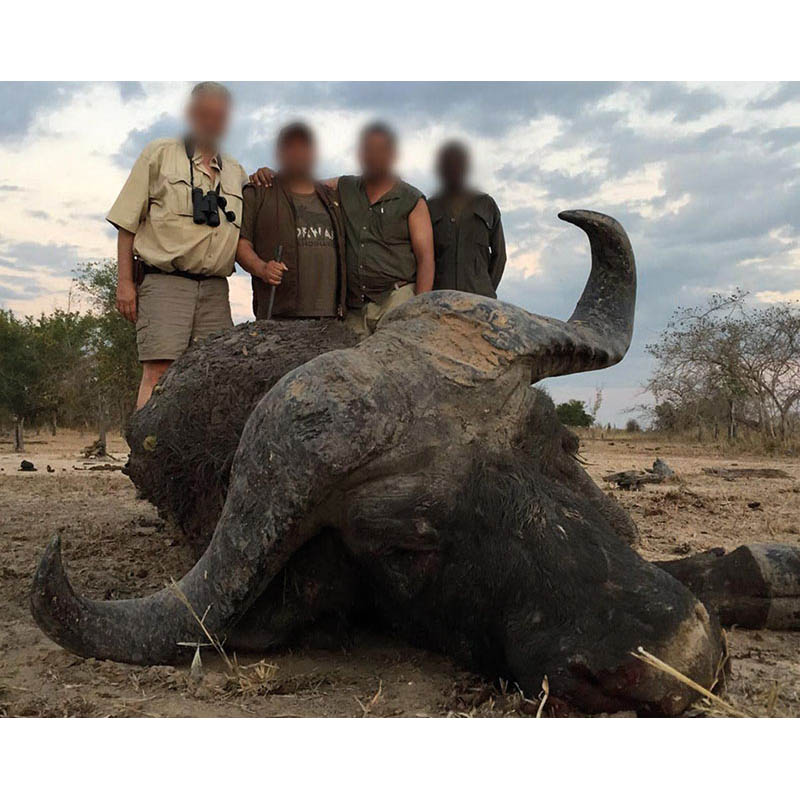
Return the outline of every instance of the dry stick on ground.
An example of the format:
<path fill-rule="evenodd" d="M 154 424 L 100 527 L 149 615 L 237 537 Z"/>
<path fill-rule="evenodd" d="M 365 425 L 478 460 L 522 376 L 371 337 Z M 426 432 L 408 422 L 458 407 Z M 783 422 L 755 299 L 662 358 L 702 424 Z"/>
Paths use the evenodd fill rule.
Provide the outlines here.
<path fill-rule="evenodd" d="M 730 649 L 727 634 L 724 629 L 720 630 L 722 641 L 722 650 L 718 664 L 715 673 L 715 678 L 709 690 L 713 693 L 721 680 L 724 685 L 723 689 L 727 689 L 726 668 L 730 660 Z"/>
<path fill-rule="evenodd" d="M 779 689 L 779 685 L 777 681 L 774 681 L 767 697 L 766 710 L 766 716 L 771 717 L 773 716 L 778 695 Z"/>
<path fill-rule="evenodd" d="M 173 578 L 170 583 L 169 587 L 180 601 L 190 612 L 211 644 L 224 661 L 229 671 L 233 673 L 236 672 L 234 665 L 230 660 L 216 637 L 212 635 L 205 625 L 204 620 L 205 616 L 201 619 L 195 611 L 185 594 L 177 583 Z"/>
<path fill-rule="evenodd" d="M 382 694 L 382 679 L 379 679 L 379 686 L 377 691 L 373 697 L 365 704 L 355 695 L 354 698 L 361 708 L 363 713 L 362 716 L 367 717 L 369 713 L 381 698 Z"/>
<path fill-rule="evenodd" d="M 631 653 L 634 657 L 674 678 L 680 682 L 688 686 L 731 715 L 744 718 L 757 716 L 753 714 L 743 712 L 694 681 L 670 665 L 645 650 L 640 645 L 635 652 Z"/>
<path fill-rule="evenodd" d="M 536 718 L 541 718 L 542 716 L 545 705 L 549 697 L 549 680 L 545 674 L 542 681 L 542 692 L 540 695 L 540 702 L 536 714 Z"/>
<path fill-rule="evenodd" d="M 245 666 L 240 665 L 235 655 L 233 661 L 228 657 L 218 639 L 207 628 L 204 621 L 209 609 L 207 609 L 202 618 L 198 616 L 188 599 L 175 580 L 171 579 L 169 587 L 182 603 L 190 612 L 213 647 L 223 660 L 230 674 L 238 680 L 239 688 L 242 692 L 252 692 L 271 681 L 278 667 L 262 660 L 253 665 Z M 244 674 L 247 669 L 252 670 L 251 674 Z"/>
<path fill-rule="evenodd" d="M 741 477 L 758 477 L 766 479 L 783 478 L 789 479 L 791 476 L 783 470 L 774 468 L 736 468 L 714 467 L 702 467 L 703 473 L 731 481 Z"/>

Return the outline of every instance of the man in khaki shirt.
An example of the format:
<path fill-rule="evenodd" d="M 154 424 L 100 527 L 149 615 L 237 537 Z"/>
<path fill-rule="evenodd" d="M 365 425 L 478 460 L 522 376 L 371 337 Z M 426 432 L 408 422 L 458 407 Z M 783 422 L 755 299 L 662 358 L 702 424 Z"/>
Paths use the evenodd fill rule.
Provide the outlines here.
<path fill-rule="evenodd" d="M 189 135 L 184 139 L 160 139 L 145 146 L 107 218 L 118 230 L 118 270 L 117 309 L 129 320 L 136 323 L 138 354 L 144 368 L 137 401 L 137 409 L 146 404 L 156 383 L 172 362 L 195 340 L 232 326 L 227 278 L 233 271 L 242 213 L 242 189 L 248 176 L 237 162 L 217 149 L 227 129 L 231 100 L 228 90 L 217 83 L 200 83 L 192 91 L 187 113 Z"/>

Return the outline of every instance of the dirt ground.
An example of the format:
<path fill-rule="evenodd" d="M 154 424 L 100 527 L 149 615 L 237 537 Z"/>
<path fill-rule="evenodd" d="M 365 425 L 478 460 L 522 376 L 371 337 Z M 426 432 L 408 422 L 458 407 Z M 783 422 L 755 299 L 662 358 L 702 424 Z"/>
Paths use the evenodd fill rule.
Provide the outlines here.
<path fill-rule="evenodd" d="M 0 441 L 0 716 L 500 716 L 536 714 L 537 698 L 524 698 L 511 687 L 493 686 L 439 656 L 366 633 L 347 652 L 311 650 L 278 653 L 265 661 L 245 660 L 237 673 L 230 673 L 218 656 L 204 650 L 201 674 L 192 677 L 188 668 L 129 666 L 74 657 L 48 640 L 31 620 L 27 599 L 29 583 L 39 553 L 54 532 L 62 532 L 65 558 L 77 588 L 93 597 L 111 599 L 151 592 L 183 574 L 193 562 L 179 535 L 165 527 L 150 504 L 136 499 L 134 487 L 119 471 L 90 471 L 78 454 L 93 436 L 63 431 L 55 437 L 31 434 L 24 457 L 35 463 L 37 472 L 18 472 L 20 460 L 7 437 Z M 606 434 L 583 442 L 581 452 L 591 475 L 631 513 L 643 534 L 642 554 L 651 559 L 696 553 L 718 545 L 731 549 L 743 542 L 780 541 L 800 545 L 800 458 L 719 457 L 711 448 L 667 442 L 643 435 Z M 740 710 L 761 715 L 796 716 L 800 713 L 800 633 L 728 630 L 731 665 L 721 694 Z M 648 466 L 659 455 L 679 474 L 676 482 L 628 492 L 610 488 L 600 480 L 607 472 Z M 703 467 L 780 467 L 792 477 L 727 480 L 701 472 Z M 124 463 L 124 441 L 112 438 L 109 449 Z M 690 714 L 711 713 L 699 705 Z"/>

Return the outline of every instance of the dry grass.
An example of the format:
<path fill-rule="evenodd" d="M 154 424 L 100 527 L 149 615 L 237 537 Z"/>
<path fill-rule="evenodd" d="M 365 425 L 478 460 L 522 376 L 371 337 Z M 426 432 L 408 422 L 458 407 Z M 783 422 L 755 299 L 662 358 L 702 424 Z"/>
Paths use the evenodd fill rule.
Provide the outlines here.
<path fill-rule="evenodd" d="M 530 717 L 541 718 L 545 716 L 555 716 L 556 708 L 552 704 L 548 706 L 550 700 L 549 683 L 546 675 L 542 683 L 542 689 L 536 699 L 528 698 L 516 684 L 512 686 L 506 681 L 501 679 L 495 684 L 456 683 L 444 707 L 447 716 L 462 718 L 485 717 Z"/>
<path fill-rule="evenodd" d="M 379 680 L 378 688 L 374 695 L 365 703 L 361 701 L 358 697 L 354 698 L 362 710 L 362 717 L 366 718 L 374 710 L 376 705 L 380 702 L 383 692 L 383 684 L 382 680 Z"/>
<path fill-rule="evenodd" d="M 693 709 L 707 716 L 718 716 L 744 718 L 774 717 L 780 686 L 777 681 L 773 683 L 767 694 L 764 712 L 754 709 L 742 709 L 727 701 L 714 692 L 724 680 L 728 658 L 728 649 L 726 640 L 723 655 L 717 668 L 715 680 L 709 690 L 698 684 L 675 668 L 640 647 L 632 655 L 652 667 L 668 675 L 694 690 L 701 695 L 701 700 L 694 704 Z"/>
<path fill-rule="evenodd" d="M 708 453 L 724 457 L 747 456 L 763 457 L 776 456 L 796 456 L 800 451 L 800 436 L 792 436 L 783 441 L 765 438 L 756 431 L 741 428 L 735 440 L 729 440 L 723 433 L 714 438 L 712 431 L 704 431 L 699 437 L 697 431 L 673 432 L 657 432 L 651 431 L 629 432 L 623 429 L 596 427 L 572 429 L 584 440 L 593 441 L 613 440 L 634 445 L 661 440 L 675 446 L 683 446 L 687 448 L 702 449 Z"/>
<path fill-rule="evenodd" d="M 177 582 L 172 578 L 168 587 L 189 611 L 210 643 L 223 660 L 229 671 L 234 671 L 234 663 L 229 659 L 217 637 L 210 632 L 206 626 L 204 621 L 210 607 L 205 610 L 202 619 L 192 606 L 189 600 Z M 195 657 L 199 656 L 200 643 L 180 643 L 186 646 L 197 646 Z"/>
<path fill-rule="evenodd" d="M 706 688 L 702 686 L 673 667 L 640 647 L 630 654 L 652 667 L 668 675 L 689 687 L 722 710 L 729 716 L 740 717 L 756 716 L 741 711 Z"/>
<path fill-rule="evenodd" d="M 241 665 L 235 657 L 233 658 L 234 670 L 229 676 L 225 687 L 226 691 L 242 696 L 263 696 L 274 692 L 276 687 L 276 677 L 278 673 L 278 666 L 263 659 L 253 664 L 247 665 Z"/>
<path fill-rule="evenodd" d="M 232 660 L 227 654 L 218 638 L 210 632 L 205 624 L 205 618 L 209 609 L 200 617 L 192 606 L 190 601 L 175 580 L 171 579 L 169 587 L 191 614 L 210 644 L 224 662 L 227 673 L 227 680 L 224 686 L 225 691 L 241 695 L 257 695 L 270 693 L 279 667 L 264 660 L 248 665 L 241 665 L 235 655 Z M 183 643 L 189 646 L 194 645 L 196 648 L 190 671 L 190 678 L 196 681 L 202 681 L 202 663 L 200 653 L 201 643 Z"/>
<path fill-rule="evenodd" d="M 547 676 L 545 675 L 542 681 L 542 690 L 539 697 L 539 705 L 536 714 L 536 718 L 541 718 L 547 701 L 549 697 L 549 681 Z"/>

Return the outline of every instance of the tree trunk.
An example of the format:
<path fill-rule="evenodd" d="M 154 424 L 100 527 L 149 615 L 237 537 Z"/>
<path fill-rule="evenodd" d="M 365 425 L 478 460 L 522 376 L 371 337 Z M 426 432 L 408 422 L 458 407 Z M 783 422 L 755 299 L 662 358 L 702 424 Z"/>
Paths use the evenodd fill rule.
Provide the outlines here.
<path fill-rule="evenodd" d="M 15 433 L 14 452 L 24 452 L 24 417 L 17 417 L 15 421 Z"/>
<path fill-rule="evenodd" d="M 97 451 L 97 455 L 104 458 L 107 454 L 107 430 L 108 426 L 106 417 L 103 415 L 100 423 L 98 441 L 100 446 Z"/>
<path fill-rule="evenodd" d="M 50 419 L 50 433 L 52 437 L 55 437 L 57 433 L 57 425 L 56 412 L 52 412 Z"/>
<path fill-rule="evenodd" d="M 736 437 L 735 406 L 733 398 L 728 400 L 728 439 L 733 441 Z"/>
<path fill-rule="evenodd" d="M 765 440 L 774 438 L 774 432 L 767 407 L 763 397 L 759 396 L 758 399 L 758 410 L 759 428 L 763 437 Z"/>
<path fill-rule="evenodd" d="M 786 412 L 781 408 L 779 411 L 779 429 L 780 441 L 785 443 L 787 436 Z"/>

